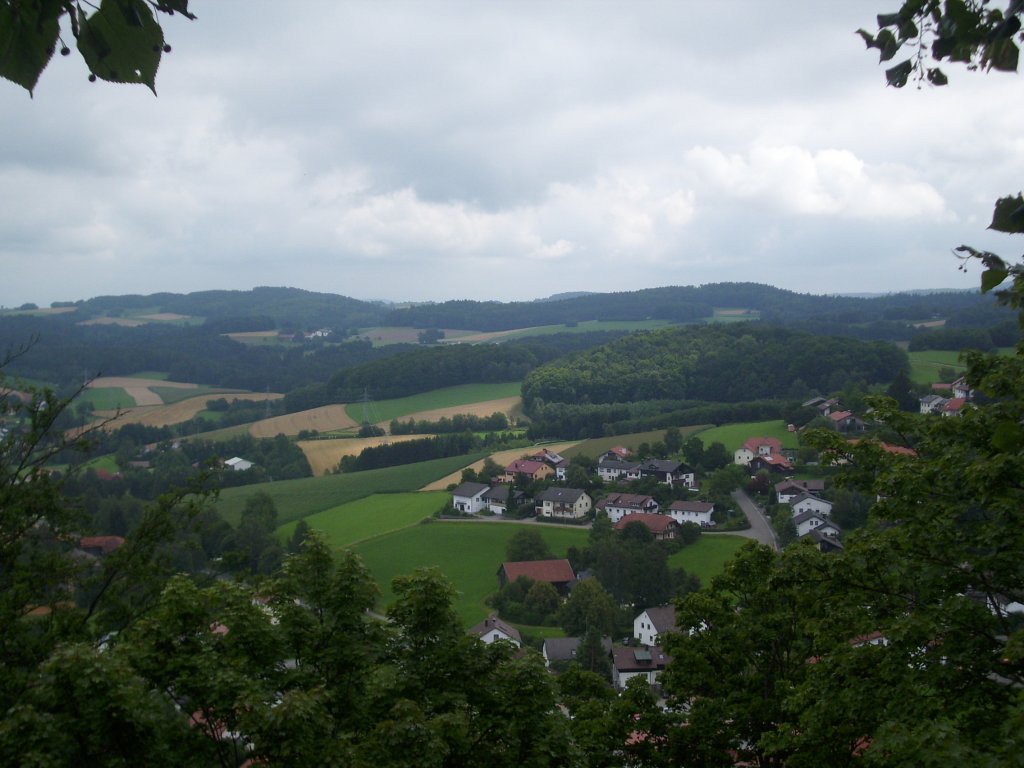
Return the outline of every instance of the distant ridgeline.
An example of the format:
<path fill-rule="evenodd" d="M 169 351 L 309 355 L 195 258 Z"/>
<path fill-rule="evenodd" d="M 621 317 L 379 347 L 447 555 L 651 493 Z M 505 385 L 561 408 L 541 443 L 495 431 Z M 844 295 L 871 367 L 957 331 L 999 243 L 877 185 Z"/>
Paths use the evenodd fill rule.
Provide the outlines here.
<path fill-rule="evenodd" d="M 802 399 L 812 392 L 837 391 L 853 380 L 869 385 L 890 382 L 898 371 L 908 371 L 907 354 L 893 344 L 815 335 L 757 323 L 734 325 L 685 326 L 632 335 L 596 349 L 556 360 L 537 368 L 526 377 L 522 388 L 526 412 L 534 421 L 530 434 L 539 437 L 588 437 L 673 425 L 782 417 L 787 401 Z"/>
<path fill-rule="evenodd" d="M 0 313 L 0 348 L 11 351 L 36 338 L 35 346 L 5 368 L 6 373 L 71 387 L 93 374 L 120 375 L 149 370 L 167 372 L 171 379 L 225 387 L 286 392 L 288 411 L 359 398 L 365 389 L 376 399 L 403 396 L 455 384 L 514 380 L 565 354 L 596 347 L 625 335 L 624 331 L 579 332 L 532 336 L 485 346 L 426 347 L 410 343 L 378 346 L 351 337 L 361 329 L 385 324 L 419 328 L 455 328 L 490 331 L 545 325 L 571 325 L 588 320 L 702 322 L 725 308 L 734 320 L 748 312 L 765 324 L 862 339 L 908 340 L 921 348 L 960 349 L 967 336 L 979 347 L 1012 345 L 1019 334 L 1011 312 L 975 291 L 902 294 L 868 298 L 805 295 L 758 284 L 723 283 L 694 287 L 667 287 L 620 293 L 575 295 L 530 302 L 457 301 L 403 308 L 289 288 L 99 297 L 83 301 L 63 302 L 50 311 Z M 222 334 L 249 331 L 278 331 L 285 334 L 324 328 L 334 334 L 295 344 L 242 344 Z M 686 399 L 702 397 L 688 386 Z M 102 324 L 82 324 L 102 318 Z"/>

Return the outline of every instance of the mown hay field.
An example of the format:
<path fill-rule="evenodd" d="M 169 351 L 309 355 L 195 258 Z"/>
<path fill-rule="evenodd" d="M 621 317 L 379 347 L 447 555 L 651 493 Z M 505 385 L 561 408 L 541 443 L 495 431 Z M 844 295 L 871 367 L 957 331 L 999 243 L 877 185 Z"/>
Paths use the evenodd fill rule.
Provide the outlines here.
<path fill-rule="evenodd" d="M 378 446 L 387 443 L 394 443 L 430 437 L 430 435 L 399 435 L 362 438 L 342 438 L 334 439 L 302 440 L 295 442 L 306 456 L 314 475 L 323 475 L 336 469 L 342 457 L 347 455 L 358 456 L 365 448 Z"/>
<path fill-rule="evenodd" d="M 522 412 L 522 398 L 518 395 L 513 396 L 475 403 L 445 407 L 411 413 L 399 420 L 438 421 L 442 418 L 450 419 L 457 415 L 469 415 L 481 417 L 487 417 L 499 412 L 514 417 Z M 387 427 L 391 420 L 379 422 L 381 427 Z"/>
<path fill-rule="evenodd" d="M 274 437 L 278 434 L 295 435 L 303 431 L 331 432 L 339 430 L 354 429 L 360 425 L 346 413 L 346 405 L 336 404 L 316 408 L 294 413 L 276 416 L 253 423 L 248 430 L 251 436 L 258 438 Z"/>
<path fill-rule="evenodd" d="M 127 409 L 104 427 L 110 431 L 130 422 L 154 427 L 170 426 L 187 421 L 206 409 L 207 400 L 223 397 L 229 401 L 239 400 L 258 401 L 281 398 L 281 394 L 271 393 L 241 393 L 207 392 L 205 394 L 178 401 L 168 405 L 161 404 Z"/>

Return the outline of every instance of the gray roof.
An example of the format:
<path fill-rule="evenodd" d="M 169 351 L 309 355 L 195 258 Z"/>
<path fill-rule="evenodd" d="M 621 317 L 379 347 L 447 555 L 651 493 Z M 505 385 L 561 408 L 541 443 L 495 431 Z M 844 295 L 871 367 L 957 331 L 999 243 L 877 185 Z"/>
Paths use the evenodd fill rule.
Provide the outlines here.
<path fill-rule="evenodd" d="M 452 494 L 454 496 L 472 498 L 489 489 L 489 485 L 480 483 L 466 482 L 453 489 Z"/>
<path fill-rule="evenodd" d="M 562 638 L 545 638 L 543 646 L 543 652 L 548 661 L 569 661 L 575 659 L 577 651 L 582 639 L 578 637 L 566 637 Z M 606 651 L 610 651 L 613 643 L 609 637 L 602 637 L 601 641 L 602 645 Z"/>
<path fill-rule="evenodd" d="M 535 501 L 540 502 L 546 501 L 568 503 L 575 503 L 585 493 L 582 489 L 551 487 L 539 493 L 535 497 Z"/>
<path fill-rule="evenodd" d="M 681 462 L 673 460 L 657 459 L 643 462 L 640 466 L 641 471 L 671 473 L 675 473 L 689 468 Z"/>
<path fill-rule="evenodd" d="M 674 630 L 676 628 L 675 607 L 670 604 L 647 608 L 646 612 L 658 634 Z"/>

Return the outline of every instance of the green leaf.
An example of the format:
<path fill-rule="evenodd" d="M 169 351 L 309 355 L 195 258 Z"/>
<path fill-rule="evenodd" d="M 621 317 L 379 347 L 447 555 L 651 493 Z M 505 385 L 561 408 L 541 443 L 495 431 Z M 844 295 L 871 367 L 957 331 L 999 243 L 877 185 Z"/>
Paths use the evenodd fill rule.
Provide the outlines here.
<path fill-rule="evenodd" d="M 901 20 L 901 13 L 890 13 L 888 14 L 878 14 L 876 18 L 879 27 L 882 28 L 899 24 Z"/>
<path fill-rule="evenodd" d="M 984 294 L 1000 285 L 1005 280 L 1008 275 L 1008 271 L 1004 269 L 991 268 L 986 270 L 982 273 L 981 280 L 981 289 Z"/>
<path fill-rule="evenodd" d="M 984 48 L 982 60 L 989 68 L 993 68 L 999 71 L 1016 72 L 1018 68 L 1019 56 L 1019 49 L 1013 39 L 999 39 Z"/>
<path fill-rule="evenodd" d="M 856 33 L 861 36 L 865 43 L 867 48 L 879 47 L 873 35 L 872 35 L 863 29 L 858 29 Z"/>
<path fill-rule="evenodd" d="M 909 59 L 885 71 L 887 83 L 893 87 L 900 88 L 905 85 L 912 71 L 912 63 Z"/>
<path fill-rule="evenodd" d="M 900 44 L 892 33 L 888 29 L 883 29 L 878 35 L 877 42 L 881 50 L 880 57 L 880 62 L 891 60 L 899 50 Z"/>
<path fill-rule="evenodd" d="M 0 76 L 22 86 L 31 94 L 40 76 L 53 54 L 59 34 L 58 18 L 61 12 L 60 1 L 50 0 L 34 3 L 23 0 L 14 0 L 14 2 L 0 4 Z"/>
<path fill-rule="evenodd" d="M 948 79 L 942 71 L 938 68 L 931 68 L 927 70 L 927 78 L 930 83 L 936 86 L 944 86 L 948 84 Z"/>
<path fill-rule="evenodd" d="M 162 29 L 154 18 L 149 6 L 144 0 L 103 0 L 99 10 L 87 18 L 80 10 L 78 47 L 91 71 L 98 77 L 110 82 L 146 84 L 155 94 L 155 77 L 160 61 L 164 41 Z"/>
<path fill-rule="evenodd" d="M 991 441 L 993 446 L 999 450 L 1007 452 L 1013 452 L 1018 450 L 1024 443 L 1024 431 L 1019 424 L 1010 421 L 1006 421 L 999 424 L 993 433 Z"/>
<path fill-rule="evenodd" d="M 1000 198 L 994 206 L 993 217 L 989 229 L 1006 233 L 1024 233 L 1024 195 L 1018 194 L 1017 196 Z"/>
<path fill-rule="evenodd" d="M 196 17 L 188 11 L 188 0 L 157 0 L 156 5 L 157 10 L 169 14 L 178 13 L 194 21 Z"/>

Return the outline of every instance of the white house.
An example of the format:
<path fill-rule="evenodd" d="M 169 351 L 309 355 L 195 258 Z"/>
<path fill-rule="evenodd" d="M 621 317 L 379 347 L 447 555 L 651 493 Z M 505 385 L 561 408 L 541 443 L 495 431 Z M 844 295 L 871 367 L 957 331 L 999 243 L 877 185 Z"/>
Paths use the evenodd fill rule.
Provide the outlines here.
<path fill-rule="evenodd" d="M 696 501 L 673 501 L 668 508 L 667 512 L 677 523 L 682 524 L 688 522 L 697 524 L 703 527 L 709 527 L 715 525 L 711 518 L 715 507 L 712 503 Z"/>
<path fill-rule="evenodd" d="M 662 634 L 676 629 L 675 618 L 675 607 L 670 604 L 649 608 L 635 617 L 633 624 L 633 636 L 641 645 L 652 646 L 657 645 Z"/>
<path fill-rule="evenodd" d="M 523 502 L 524 498 L 524 494 L 520 491 L 513 490 L 510 485 L 503 485 L 499 484 L 491 487 L 483 494 L 482 501 L 484 504 L 492 513 L 500 515 L 506 513 L 510 506 L 517 506 Z"/>
<path fill-rule="evenodd" d="M 793 521 L 798 537 L 803 537 L 813 532 L 817 532 L 821 535 L 836 537 L 841 533 L 841 529 L 827 517 L 813 511 L 809 511 L 794 516 Z"/>
<path fill-rule="evenodd" d="M 602 458 L 598 464 L 598 474 L 603 481 L 608 482 L 621 479 L 625 481 L 635 480 L 640 478 L 639 463 L 627 461 L 619 458 Z"/>
<path fill-rule="evenodd" d="M 650 686 L 655 684 L 659 675 L 671 659 L 659 646 L 641 647 L 614 647 L 611 654 L 612 658 L 612 678 L 613 684 L 617 690 L 623 690 L 632 677 L 642 676 Z"/>
<path fill-rule="evenodd" d="M 592 509 L 592 499 L 586 492 L 580 489 L 551 487 L 537 494 L 535 498 L 536 514 L 547 517 L 577 519 L 584 517 Z"/>
<path fill-rule="evenodd" d="M 794 516 L 807 512 L 815 512 L 826 518 L 830 517 L 833 504 L 826 500 L 806 492 L 798 496 L 794 497 L 790 503 Z"/>
<path fill-rule="evenodd" d="M 785 504 L 790 504 L 798 497 L 803 494 L 808 493 L 816 495 L 823 491 L 825 487 L 825 481 L 821 479 L 794 480 L 790 478 L 775 484 L 775 490 L 778 503 Z"/>
<path fill-rule="evenodd" d="M 613 493 L 598 502 L 596 508 L 599 513 L 603 511 L 614 524 L 620 521 L 624 516 L 635 513 L 657 514 L 659 507 L 658 502 L 650 496 L 637 494 L 619 493 Z"/>
<path fill-rule="evenodd" d="M 940 395 L 930 394 L 919 399 L 920 406 L 919 410 L 921 414 L 941 413 L 948 400 Z"/>
<path fill-rule="evenodd" d="M 496 614 L 491 614 L 487 619 L 468 630 L 468 634 L 480 638 L 486 645 L 501 640 L 509 642 L 519 648 L 522 644 L 521 633 L 514 627 L 501 620 Z"/>
<path fill-rule="evenodd" d="M 467 482 L 461 484 L 452 491 L 452 507 L 463 514 L 476 514 L 488 506 L 484 497 L 490 489 L 489 485 L 479 483 Z"/>

